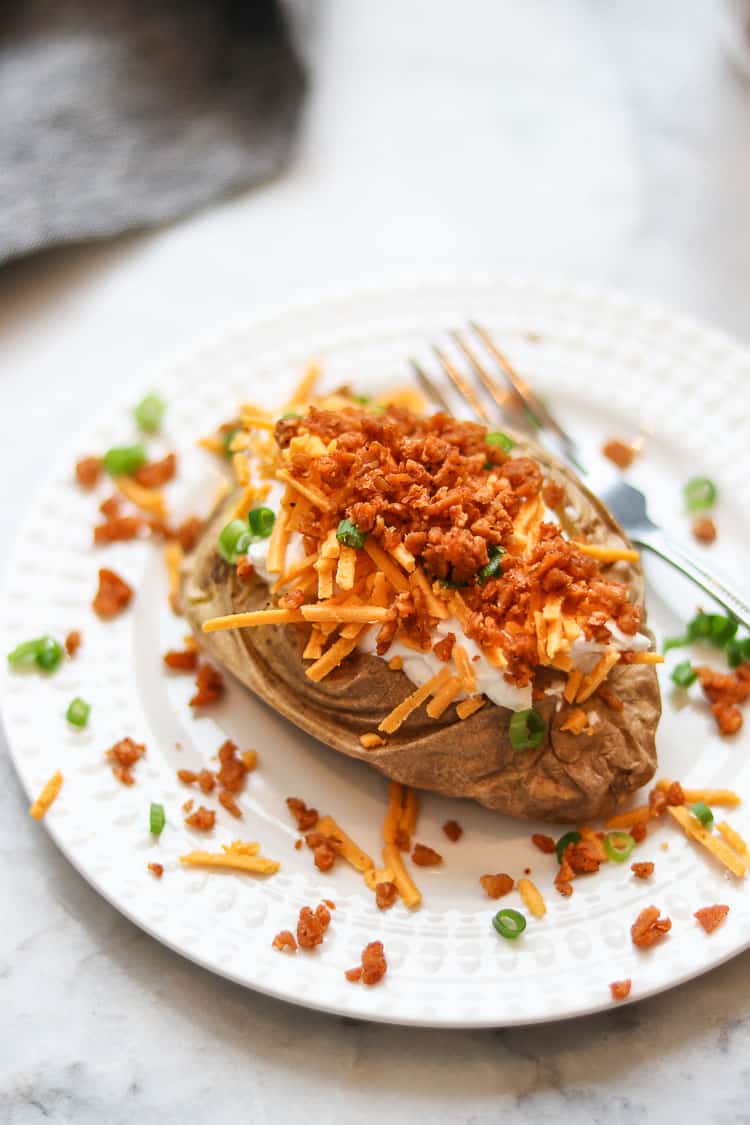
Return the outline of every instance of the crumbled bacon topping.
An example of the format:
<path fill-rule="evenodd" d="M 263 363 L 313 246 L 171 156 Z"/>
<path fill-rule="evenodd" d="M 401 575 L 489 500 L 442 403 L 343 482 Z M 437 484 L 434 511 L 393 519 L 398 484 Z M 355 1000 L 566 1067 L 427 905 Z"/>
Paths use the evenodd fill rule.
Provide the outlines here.
<path fill-rule="evenodd" d="M 457 842 L 463 834 L 463 829 L 457 821 L 453 820 L 449 820 L 443 824 L 443 831 L 451 842 Z"/>
<path fill-rule="evenodd" d="M 239 792 L 243 785 L 248 769 L 234 742 L 228 740 L 223 743 L 218 752 L 220 767 L 217 776 L 219 783 L 227 790 L 233 793 Z"/>
<path fill-rule="evenodd" d="M 64 644 L 67 654 L 70 658 L 73 658 L 77 652 L 82 642 L 82 636 L 81 632 L 77 630 L 73 630 L 67 634 Z"/>
<path fill-rule="evenodd" d="M 375 898 L 377 909 L 384 910 L 390 909 L 398 899 L 398 889 L 395 883 L 391 881 L 384 881 L 376 884 L 375 889 Z"/>
<path fill-rule="evenodd" d="M 414 848 L 411 858 L 413 863 L 418 866 L 423 867 L 439 865 L 442 861 L 442 856 L 435 850 L 423 844 L 417 843 Z"/>
<path fill-rule="evenodd" d="M 626 999 L 630 995 L 632 983 L 630 978 L 613 982 L 609 986 L 613 999 L 618 1001 Z"/>
<path fill-rule="evenodd" d="M 198 653 L 196 649 L 189 649 L 185 650 L 170 650 L 166 652 L 163 658 L 164 664 L 173 671 L 186 672 L 194 671 L 197 667 L 198 663 Z"/>
<path fill-rule="evenodd" d="M 169 537 L 178 541 L 186 554 L 193 550 L 197 543 L 204 526 L 203 521 L 197 517 L 189 517 L 169 533 Z"/>
<path fill-rule="evenodd" d="M 145 745 L 136 743 L 130 737 L 125 737 L 113 745 L 110 749 L 105 752 L 105 757 L 112 762 L 112 771 L 116 778 L 123 784 L 130 786 L 134 785 L 133 767 L 146 751 Z"/>
<path fill-rule="evenodd" d="M 177 465 L 175 453 L 170 452 L 163 459 L 145 464 L 133 474 L 134 479 L 142 486 L 148 488 L 157 488 L 171 480 L 175 474 Z"/>
<path fill-rule="evenodd" d="M 215 811 L 209 809 L 204 806 L 199 806 L 197 810 L 187 817 L 185 823 L 190 827 L 202 831 L 209 831 L 214 827 L 215 823 L 216 815 Z"/>
<path fill-rule="evenodd" d="M 723 922 L 729 912 L 729 907 L 726 905 L 713 905 L 711 906 L 702 908 L 695 912 L 694 916 L 700 924 L 706 933 L 711 933 Z"/>
<path fill-rule="evenodd" d="M 741 729 L 743 722 L 743 717 L 737 705 L 747 700 L 750 695 L 750 664 L 745 662 L 739 665 L 732 673 L 721 673 L 703 665 L 695 669 L 701 684 L 704 694 L 711 704 L 711 710 L 715 718 L 720 733 L 724 736 L 733 735 Z"/>
<path fill-rule="evenodd" d="M 319 904 L 314 911 L 309 907 L 303 907 L 300 911 L 297 926 L 297 942 L 301 948 L 311 949 L 322 943 L 327 929 L 330 924 L 331 916 L 327 907 L 323 904 Z"/>
<path fill-rule="evenodd" d="M 196 691 L 189 701 L 191 707 L 201 707 L 210 705 L 218 701 L 223 696 L 225 688 L 222 675 L 211 663 L 204 663 L 199 667 L 196 679 Z"/>
<path fill-rule="evenodd" d="M 127 608 L 133 596 L 133 589 L 113 571 L 103 567 L 99 572 L 99 584 L 97 592 L 91 606 L 100 618 L 107 620 L 117 616 Z"/>
<path fill-rule="evenodd" d="M 713 543 L 717 537 L 717 531 L 715 523 L 710 517 L 705 516 L 695 519 L 692 525 L 692 532 L 694 537 L 700 542 L 707 544 Z"/>
<path fill-rule="evenodd" d="M 219 794 L 218 798 L 221 805 L 233 816 L 238 819 L 242 817 L 242 812 L 234 797 L 233 793 L 228 790 L 224 789 Z"/>
<path fill-rule="evenodd" d="M 273 940 L 272 947 L 282 952 L 296 953 L 298 946 L 293 934 L 289 930 L 285 930 L 278 933 Z"/>
<path fill-rule="evenodd" d="M 78 462 L 75 467 L 75 474 L 78 485 L 86 490 L 92 490 L 98 483 L 103 471 L 103 462 L 101 458 L 91 456 L 84 458 Z"/>
<path fill-rule="evenodd" d="M 543 834 L 536 833 L 532 835 L 531 840 L 535 847 L 545 854 L 551 854 L 555 852 L 556 844 L 555 840 L 551 837 Z"/>
<path fill-rule="evenodd" d="M 480 877 L 479 881 L 489 898 L 496 899 L 508 894 L 514 888 L 514 881 L 510 875 L 503 873 L 496 874 L 485 874 Z"/>
<path fill-rule="evenodd" d="M 649 861 L 644 862 L 636 862 L 631 865 L 631 870 L 638 879 L 646 880 L 654 873 L 654 863 Z"/>
<path fill-rule="evenodd" d="M 648 831 L 645 822 L 641 821 L 631 826 L 629 830 L 631 836 L 637 843 L 641 843 L 646 838 Z"/>
<path fill-rule="evenodd" d="M 255 574 L 255 569 L 253 565 L 249 560 L 247 556 L 242 556 L 238 559 L 235 570 L 237 578 L 243 581 L 249 581 Z"/>
<path fill-rule="evenodd" d="M 382 942 L 376 941 L 368 943 L 361 955 L 361 965 L 345 972 L 346 979 L 353 983 L 361 982 L 369 987 L 378 983 L 383 978 L 387 971 L 387 963 Z"/>
<path fill-rule="evenodd" d="M 456 634 L 450 631 L 445 637 L 433 646 L 433 651 L 440 661 L 445 662 L 450 660 L 456 640 Z"/>
<path fill-rule="evenodd" d="M 600 685 L 596 692 L 607 707 L 616 712 L 622 712 L 624 708 L 623 702 L 607 685 Z"/>
<path fill-rule="evenodd" d="M 660 918 L 660 910 L 654 906 L 649 906 L 642 910 L 631 927 L 631 936 L 633 944 L 641 948 L 649 947 L 656 943 L 671 929 L 672 923 L 668 917 Z"/>
<path fill-rule="evenodd" d="M 632 463 L 636 454 L 636 450 L 634 446 L 616 438 L 608 441 L 602 446 L 602 454 L 618 467 L 623 470 L 628 468 Z"/>
<path fill-rule="evenodd" d="M 296 821 L 300 831 L 304 832 L 314 827 L 317 823 L 319 816 L 318 810 L 313 808 L 309 808 L 302 799 L 294 797 L 288 797 L 286 800 L 287 807 Z"/>
<path fill-rule="evenodd" d="M 164 868 L 162 864 L 156 862 L 152 862 L 147 865 L 148 868 L 156 878 L 160 879 L 163 876 Z"/>
<path fill-rule="evenodd" d="M 334 863 L 337 855 L 336 842 L 333 838 L 317 832 L 311 832 L 305 835 L 305 843 L 313 852 L 314 862 L 317 868 L 322 872 L 330 870 Z"/>

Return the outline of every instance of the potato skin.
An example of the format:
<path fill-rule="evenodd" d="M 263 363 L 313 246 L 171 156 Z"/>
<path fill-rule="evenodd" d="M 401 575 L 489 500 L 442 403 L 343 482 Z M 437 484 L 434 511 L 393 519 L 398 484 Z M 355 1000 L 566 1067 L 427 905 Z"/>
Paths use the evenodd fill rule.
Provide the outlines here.
<path fill-rule="evenodd" d="M 226 517 L 226 506 L 211 522 L 188 565 L 182 591 L 187 616 L 204 650 L 280 713 L 335 750 L 367 762 L 389 778 L 449 796 L 470 797 L 486 807 L 519 818 L 573 823 L 607 815 L 654 775 L 656 767 L 655 733 L 661 711 L 660 692 L 652 665 L 616 665 L 607 682 L 623 702 L 622 712 L 612 711 L 596 696 L 579 706 L 598 717 L 593 734 L 575 736 L 560 729 L 572 708 L 554 694 L 534 703 L 547 722 L 547 737 L 535 751 L 513 751 L 509 741 L 509 711 L 490 703 L 465 721 L 458 720 L 452 707 L 440 720 L 430 720 L 421 708 L 380 748 L 366 752 L 359 744 L 359 734 L 376 729 L 379 722 L 414 686 L 402 672 L 391 671 L 380 658 L 356 652 L 318 685 L 307 679 L 301 655 L 307 635 L 307 626 L 269 627 L 201 634 L 201 622 L 215 616 L 269 605 L 270 596 L 264 584 L 238 582 L 234 571 L 216 553 L 215 544 Z M 522 451 L 542 461 L 552 478 L 565 485 L 574 511 L 570 528 L 587 539 L 612 546 L 626 544 L 626 537 L 611 516 L 571 473 L 537 447 L 518 438 Z M 643 602 L 643 580 L 639 567 L 619 565 L 619 577 L 630 585 L 635 601 Z M 562 674 L 546 668 L 536 676 L 539 688 L 562 682 Z"/>

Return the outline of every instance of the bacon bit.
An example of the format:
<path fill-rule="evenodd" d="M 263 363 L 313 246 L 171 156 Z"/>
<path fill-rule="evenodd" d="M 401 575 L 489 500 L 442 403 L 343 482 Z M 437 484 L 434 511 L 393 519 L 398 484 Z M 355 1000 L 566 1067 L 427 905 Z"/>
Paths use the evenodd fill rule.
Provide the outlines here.
<path fill-rule="evenodd" d="M 559 893 L 564 897 L 569 897 L 573 894 L 572 881 L 576 874 L 571 865 L 568 859 L 568 853 L 570 849 L 566 847 L 561 863 L 554 881 L 554 884 Z"/>
<path fill-rule="evenodd" d="M 565 857 L 569 866 L 576 875 L 594 873 L 598 872 L 600 866 L 603 861 L 601 851 L 594 840 L 585 837 L 579 841 L 568 846 L 565 850 Z"/>
<path fill-rule="evenodd" d="M 302 799 L 294 797 L 288 797 L 286 800 L 287 807 L 296 821 L 299 831 L 304 832 L 312 828 L 316 825 L 319 818 L 318 810 L 314 808 L 309 808 Z"/>
<path fill-rule="evenodd" d="M 132 786 L 135 780 L 132 769 L 137 762 L 146 752 L 146 745 L 136 743 L 128 736 L 113 745 L 110 749 L 106 751 L 104 756 L 113 763 L 112 770 L 115 777 L 124 785 Z"/>
<path fill-rule="evenodd" d="M 181 769 L 177 771 L 177 776 L 180 781 L 186 784 L 192 784 L 197 781 L 198 775 L 193 771 L 186 769 Z"/>
<path fill-rule="evenodd" d="M 274 938 L 272 943 L 272 947 L 282 952 L 286 952 L 292 954 L 296 953 L 298 946 L 293 934 L 289 930 L 285 930 L 278 933 Z"/>
<path fill-rule="evenodd" d="M 154 489 L 170 481 L 175 475 L 177 462 L 175 454 L 171 452 L 161 460 L 147 463 L 137 470 L 133 475 L 136 482 L 145 488 Z"/>
<path fill-rule="evenodd" d="M 391 908 L 397 900 L 398 896 L 398 889 L 395 883 L 390 881 L 386 881 L 375 884 L 375 899 L 377 908 L 381 910 L 386 910 Z"/>
<path fill-rule="evenodd" d="M 433 651 L 440 661 L 445 662 L 450 661 L 456 641 L 456 634 L 450 631 L 445 637 L 433 646 Z"/>
<path fill-rule="evenodd" d="M 632 445 L 626 443 L 619 439 L 611 439 L 602 446 L 602 453 L 606 457 L 619 468 L 623 470 L 629 468 L 633 461 L 637 451 Z"/>
<path fill-rule="evenodd" d="M 182 811 L 186 813 L 192 811 L 195 802 L 191 799 L 189 799 L 183 803 L 182 807 Z"/>
<path fill-rule="evenodd" d="M 221 674 L 211 663 L 205 663 L 199 667 L 196 679 L 197 691 L 188 702 L 191 707 L 203 707 L 217 702 L 224 694 L 224 682 Z"/>
<path fill-rule="evenodd" d="M 531 841 L 537 849 L 546 854 L 551 854 L 555 852 L 556 842 L 552 837 L 542 834 L 534 833 L 531 838 Z"/>
<path fill-rule="evenodd" d="M 498 899 L 510 893 L 514 886 L 514 880 L 507 874 L 503 873 L 493 874 L 488 874 L 482 875 L 479 880 L 480 884 L 489 898 L 494 899 Z"/>
<path fill-rule="evenodd" d="M 70 631 L 65 639 L 64 644 L 67 653 L 70 658 L 73 658 L 78 650 L 82 642 L 82 636 L 81 632 L 77 630 Z"/>
<path fill-rule="evenodd" d="M 138 537 L 140 532 L 144 526 L 144 522 L 139 516 L 117 516 L 113 518 L 108 518 L 105 522 L 94 527 L 94 544 L 99 545 L 104 545 L 116 542 L 130 541 Z"/>
<path fill-rule="evenodd" d="M 387 971 L 387 963 L 382 942 L 377 941 L 368 943 L 361 955 L 361 965 L 344 972 L 346 979 L 353 983 L 360 981 L 369 987 L 374 986 L 384 977 Z"/>
<path fill-rule="evenodd" d="M 453 820 L 448 820 L 442 827 L 443 831 L 451 842 L 457 842 L 463 834 L 463 829 L 457 821 Z"/>
<path fill-rule="evenodd" d="M 178 541 L 183 549 L 185 553 L 189 553 L 196 545 L 204 526 L 204 522 L 197 517 L 190 517 L 181 524 L 170 532 L 170 537 Z"/>
<path fill-rule="evenodd" d="M 86 457 L 76 463 L 75 470 L 75 474 L 77 482 L 81 488 L 89 491 L 96 487 L 102 474 L 103 468 L 103 459 L 96 457 Z"/>
<path fill-rule="evenodd" d="M 247 556 L 241 556 L 238 560 L 236 565 L 235 572 L 238 579 L 244 581 L 248 581 L 252 579 L 256 573 L 255 568 L 249 560 Z"/>
<path fill-rule="evenodd" d="M 197 810 L 191 815 L 187 817 L 185 823 L 192 828 L 202 831 L 209 831 L 214 827 L 215 823 L 216 815 L 215 811 L 209 809 L 204 806 L 199 806 Z"/>
<path fill-rule="evenodd" d="M 746 700 L 750 694 L 750 664 L 742 664 L 732 673 L 721 673 L 704 666 L 695 668 L 705 695 L 712 704 L 711 710 L 716 720 L 720 734 L 727 736 L 737 733 L 742 726 L 743 716 L 736 705 Z"/>
<path fill-rule="evenodd" d="M 233 793 L 239 792 L 243 785 L 247 771 L 247 767 L 238 752 L 236 744 L 229 739 L 223 743 L 218 752 L 220 767 L 217 775 L 219 783 L 227 790 Z"/>
<path fill-rule="evenodd" d="M 678 806 L 685 803 L 685 795 L 681 785 L 678 781 L 673 781 L 666 791 L 666 802 L 667 806 Z"/>
<path fill-rule="evenodd" d="M 713 543 L 717 537 L 717 531 L 715 523 L 710 517 L 704 516 L 693 521 L 692 528 L 692 532 L 695 539 L 702 543 L 709 544 Z"/>
<path fill-rule="evenodd" d="M 609 986 L 613 999 L 618 1001 L 626 999 L 630 995 L 632 983 L 631 979 L 628 978 L 623 980 L 612 982 Z"/>
<path fill-rule="evenodd" d="M 654 873 L 654 863 L 649 861 L 647 862 L 636 862 L 631 865 L 631 870 L 638 879 L 645 880 L 649 878 Z"/>
<path fill-rule="evenodd" d="M 629 832 L 632 837 L 637 843 L 641 843 L 646 837 L 648 833 L 647 827 L 645 822 L 639 822 L 629 827 Z"/>
<path fill-rule="evenodd" d="M 659 941 L 671 929 L 672 923 L 668 917 L 660 918 L 660 912 L 657 907 L 649 906 L 642 910 L 631 927 L 631 937 L 634 945 L 641 948 L 647 948 Z"/>
<path fill-rule="evenodd" d="M 558 509 L 564 506 L 566 499 L 566 491 L 564 487 L 558 483 L 548 479 L 543 486 L 542 490 L 542 494 L 544 502 L 549 509 L 554 510 Z"/>
<path fill-rule="evenodd" d="M 231 792 L 225 789 L 220 792 L 218 798 L 221 805 L 232 815 L 237 818 L 242 818 L 242 812 Z"/>
<path fill-rule="evenodd" d="M 334 864 L 337 853 L 333 839 L 315 831 L 304 836 L 307 845 L 313 852 L 315 866 L 322 872 L 328 872 Z"/>
<path fill-rule="evenodd" d="M 694 916 L 703 928 L 706 933 L 711 933 L 723 922 L 729 912 L 729 906 L 725 905 L 714 905 L 708 907 L 702 908 L 695 912 Z"/>
<path fill-rule="evenodd" d="M 148 868 L 158 880 L 163 876 L 164 869 L 163 865 L 159 863 L 154 862 L 147 865 Z"/>
<path fill-rule="evenodd" d="M 323 942 L 325 932 L 330 924 L 331 918 L 330 912 L 325 905 L 319 904 L 314 913 L 310 907 L 303 907 L 300 911 L 297 926 L 297 942 L 301 948 L 312 949 Z"/>
<path fill-rule="evenodd" d="M 294 846 L 295 850 L 301 850 L 303 843 L 302 839 L 298 838 L 295 842 Z"/>
<path fill-rule="evenodd" d="M 126 609 L 133 596 L 133 589 L 113 571 L 103 567 L 99 571 L 99 586 L 91 607 L 103 621 L 110 619 L 118 615 Z"/>
<path fill-rule="evenodd" d="M 600 685 L 597 693 L 599 698 L 604 702 L 607 707 L 616 712 L 622 712 L 624 708 L 623 702 L 610 688 L 605 685 Z"/>
<path fill-rule="evenodd" d="M 724 703 L 716 703 L 711 706 L 711 711 L 716 720 L 719 733 L 723 736 L 730 736 L 737 733 L 741 728 L 743 724 L 743 717 L 738 707 L 732 704 Z"/>
<path fill-rule="evenodd" d="M 414 848 L 411 858 L 413 863 L 418 866 L 423 867 L 434 866 L 442 863 L 443 857 L 435 850 L 423 844 L 417 843 Z"/>
<path fill-rule="evenodd" d="M 194 650 L 169 650 L 163 657 L 164 664 L 173 671 L 188 672 L 194 671 L 197 667 L 198 663 L 198 651 Z"/>

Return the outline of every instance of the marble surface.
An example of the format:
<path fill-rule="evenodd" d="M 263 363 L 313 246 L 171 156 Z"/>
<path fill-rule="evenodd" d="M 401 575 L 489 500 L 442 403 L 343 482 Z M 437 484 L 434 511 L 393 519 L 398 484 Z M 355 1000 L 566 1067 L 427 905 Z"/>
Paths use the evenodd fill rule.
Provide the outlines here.
<path fill-rule="evenodd" d="M 298 21 L 316 80 L 296 163 L 284 179 L 228 201 L 174 228 L 24 262 L 0 273 L 0 489 L 0 533 L 7 542 L 45 470 L 45 454 L 132 380 L 141 383 L 198 343 L 278 304 L 332 290 L 454 271 L 536 272 L 604 283 L 713 321 L 747 340 L 746 300 L 750 273 L 750 87 L 733 70 L 721 46 L 715 3 L 641 0 L 525 0 L 409 1 L 328 0 L 315 8 L 297 5 Z M 297 1010 L 219 981 L 157 945 L 98 898 L 26 816 L 26 803 L 4 754 L 0 754 L 0 902 L 0 1122 L 155 1123 L 221 1121 L 409 1122 L 553 1121 L 566 1114 L 581 1122 L 678 1121 L 693 1113 L 719 1125 L 750 1121 L 750 953 L 664 997 L 573 1023 L 498 1032 L 422 1032 L 362 1025 Z"/>

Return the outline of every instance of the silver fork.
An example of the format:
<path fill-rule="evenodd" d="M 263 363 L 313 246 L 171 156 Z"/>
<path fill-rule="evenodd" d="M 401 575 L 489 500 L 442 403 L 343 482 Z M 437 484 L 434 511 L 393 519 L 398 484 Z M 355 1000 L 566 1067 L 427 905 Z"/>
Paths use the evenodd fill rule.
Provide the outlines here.
<path fill-rule="evenodd" d="M 750 629 L 750 605 L 726 580 L 707 570 L 699 560 L 682 546 L 672 541 L 648 516 L 645 494 L 623 480 L 606 483 L 598 490 L 575 441 L 553 416 L 547 405 L 534 391 L 499 349 L 487 330 L 472 320 L 470 328 L 492 358 L 502 377 L 499 384 L 467 334 L 451 333 L 453 341 L 466 360 L 473 377 L 469 379 L 441 348 L 433 349 L 442 369 L 460 396 L 479 420 L 490 425 L 505 418 L 517 429 L 521 429 L 538 440 L 543 434 L 564 461 L 580 474 L 586 476 L 604 505 L 610 510 L 634 543 L 658 556 L 691 580 L 738 620 L 745 628 Z M 439 386 L 413 358 L 410 363 L 423 390 L 444 411 L 452 413 L 449 403 Z"/>

